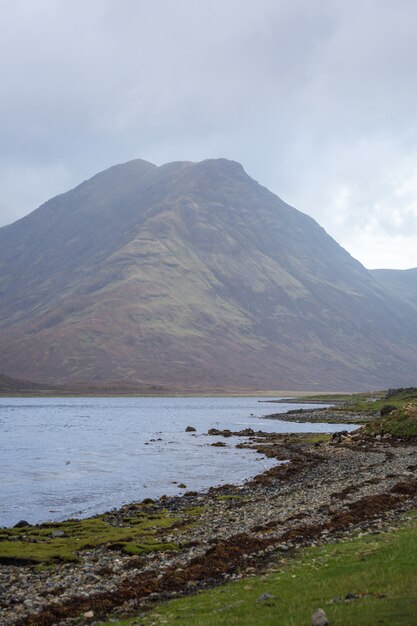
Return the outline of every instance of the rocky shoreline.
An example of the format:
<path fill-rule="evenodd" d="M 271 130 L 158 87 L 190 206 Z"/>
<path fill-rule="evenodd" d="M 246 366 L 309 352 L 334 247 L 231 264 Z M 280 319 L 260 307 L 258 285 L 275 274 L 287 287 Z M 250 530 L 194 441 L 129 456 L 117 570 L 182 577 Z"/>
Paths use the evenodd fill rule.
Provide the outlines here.
<path fill-rule="evenodd" d="M 134 525 L 134 515 L 145 510 L 150 521 L 163 513 L 176 522 L 157 528 L 155 538 L 166 548 L 137 555 L 124 554 L 115 545 L 86 548 L 78 552 L 78 561 L 57 563 L 52 567 L 13 563 L 0 565 L 0 626 L 43 626 L 98 623 L 109 615 L 121 616 L 140 613 L 160 601 L 233 579 L 249 576 L 279 566 L 299 547 L 344 538 L 357 532 L 374 533 L 398 524 L 403 512 L 417 506 L 417 446 L 391 437 L 372 437 L 360 432 L 336 434 L 332 438 L 320 435 L 282 435 L 263 433 L 250 433 L 246 430 L 238 433 L 218 430 L 215 434 L 226 440 L 230 434 L 243 436 L 241 446 L 250 446 L 263 455 L 288 462 L 279 464 L 241 486 L 226 485 L 201 494 L 190 492 L 180 497 L 163 497 L 159 500 L 129 505 L 105 515 L 106 523 L 115 528 L 129 531 Z M 318 421 L 328 421 L 319 410 L 306 410 L 301 417 L 314 414 Z M 25 541 L 26 528 L 22 528 L 19 541 Z"/>
<path fill-rule="evenodd" d="M 336 410 L 332 407 L 322 407 L 324 408 L 304 409 L 300 409 L 290 410 L 285 413 L 275 413 L 266 415 L 261 419 L 276 420 L 289 422 L 310 423 L 354 424 L 360 425 L 371 421 L 379 416 L 379 412 L 367 414 L 363 413 L 356 413 L 343 410 L 343 407 Z"/>

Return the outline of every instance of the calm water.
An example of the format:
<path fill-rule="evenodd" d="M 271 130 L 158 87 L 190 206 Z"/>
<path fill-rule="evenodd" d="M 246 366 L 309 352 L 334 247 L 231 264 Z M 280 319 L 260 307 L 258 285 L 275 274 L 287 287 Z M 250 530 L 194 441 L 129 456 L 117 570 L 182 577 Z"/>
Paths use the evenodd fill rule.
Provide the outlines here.
<path fill-rule="evenodd" d="M 85 516 L 148 497 L 177 494 L 183 492 L 174 481 L 186 484 L 188 490 L 198 490 L 227 482 L 239 483 L 275 464 L 250 450 L 239 450 L 234 447 L 237 438 L 226 439 L 227 448 L 218 448 L 208 445 L 219 438 L 205 435 L 210 427 L 237 430 L 248 427 L 258 430 L 282 432 L 330 432 L 341 429 L 339 425 L 303 424 L 256 419 L 262 415 L 294 409 L 297 405 L 276 404 L 268 405 L 259 403 L 257 398 L 172 398 L 0 398 L 0 527 L 13 525 L 22 518 L 32 523 L 49 520 L 59 520 L 75 516 Z M 184 430 L 188 424 L 197 428 L 196 436 Z"/>

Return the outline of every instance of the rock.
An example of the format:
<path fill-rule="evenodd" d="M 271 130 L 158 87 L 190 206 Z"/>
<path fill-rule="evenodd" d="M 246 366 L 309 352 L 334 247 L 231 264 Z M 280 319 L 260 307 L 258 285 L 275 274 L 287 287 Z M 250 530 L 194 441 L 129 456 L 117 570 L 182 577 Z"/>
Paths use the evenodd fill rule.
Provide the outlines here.
<path fill-rule="evenodd" d="M 33 601 L 29 599 L 25 599 L 23 603 L 24 607 L 28 610 L 32 610 L 34 605 Z"/>
<path fill-rule="evenodd" d="M 65 536 L 65 532 L 61 530 L 55 530 L 51 532 L 51 538 L 56 538 L 63 537 Z"/>
<path fill-rule="evenodd" d="M 215 428 L 210 428 L 212 429 L 209 429 L 207 434 L 213 436 L 218 436 L 231 437 L 232 435 L 232 431 L 229 429 L 220 430 Z"/>
<path fill-rule="evenodd" d="M 15 524 L 14 528 L 21 528 L 30 526 L 30 524 L 25 520 L 20 520 L 19 522 Z"/>
<path fill-rule="evenodd" d="M 184 483 L 180 483 L 178 486 L 178 488 L 182 489 L 186 489 L 187 488 L 185 484 Z"/>
<path fill-rule="evenodd" d="M 380 411 L 380 416 L 382 416 L 382 417 L 391 413 L 397 409 L 397 407 L 393 405 L 383 405 Z"/>
<path fill-rule="evenodd" d="M 247 428 L 240 431 L 238 431 L 239 436 L 251 436 L 255 434 L 255 431 L 251 428 Z M 259 430 L 258 432 L 260 432 Z"/>
<path fill-rule="evenodd" d="M 343 598 L 341 596 L 337 596 L 333 598 L 330 601 L 331 604 L 338 604 L 342 602 L 343 602 Z"/>
<path fill-rule="evenodd" d="M 267 600 L 271 600 L 275 598 L 275 596 L 268 593 L 263 593 L 262 595 L 257 598 L 257 602 L 262 602 Z"/>
<path fill-rule="evenodd" d="M 345 600 L 355 600 L 360 598 L 360 596 L 354 593 L 350 592 L 345 596 Z"/>
<path fill-rule="evenodd" d="M 188 426 L 185 428 L 185 432 L 196 432 L 196 428 L 195 428 L 192 426 Z"/>
<path fill-rule="evenodd" d="M 323 609 L 319 608 L 312 614 L 312 626 L 328 626 L 329 622 L 325 613 Z"/>
<path fill-rule="evenodd" d="M 216 447 L 224 447 L 227 445 L 223 442 L 218 441 L 220 442 L 215 442 L 211 444 L 211 446 Z"/>
<path fill-rule="evenodd" d="M 94 613 L 91 609 L 90 611 L 88 611 L 84 613 L 83 612 L 83 617 L 89 619 L 94 617 Z"/>

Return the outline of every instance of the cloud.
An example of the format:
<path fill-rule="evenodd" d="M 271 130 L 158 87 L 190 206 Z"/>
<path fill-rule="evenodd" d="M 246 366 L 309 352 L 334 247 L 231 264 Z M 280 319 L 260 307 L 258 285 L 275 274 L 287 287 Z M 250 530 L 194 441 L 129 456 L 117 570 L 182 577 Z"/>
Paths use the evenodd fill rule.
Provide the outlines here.
<path fill-rule="evenodd" d="M 0 5 L 0 75 L 2 87 L 0 101 L 0 224 L 6 224 L 36 207 L 40 202 L 115 163 L 141 157 L 159 164 L 172 160 L 197 160 L 221 155 L 242 162 L 247 172 L 291 204 L 313 216 L 343 245 L 368 267 L 378 264 L 400 267 L 417 264 L 417 254 L 411 240 L 416 231 L 416 191 L 417 137 L 415 61 L 417 49 L 414 27 L 417 17 L 417 5 L 410 1 L 364 0 L 358 5 L 342 1 L 228 0 L 88 0 L 27 0 L 21 3 L 4 0 Z"/>
<path fill-rule="evenodd" d="M 49 198 L 73 187 L 75 183 L 72 175 L 62 163 L 48 164 L 33 164 L 22 161 L 14 162 L 0 162 L 0 216 L 6 218 L 4 222 L 9 223 L 21 218 L 28 212 L 24 207 L 35 208 L 45 200 L 45 189 L 48 189 Z"/>

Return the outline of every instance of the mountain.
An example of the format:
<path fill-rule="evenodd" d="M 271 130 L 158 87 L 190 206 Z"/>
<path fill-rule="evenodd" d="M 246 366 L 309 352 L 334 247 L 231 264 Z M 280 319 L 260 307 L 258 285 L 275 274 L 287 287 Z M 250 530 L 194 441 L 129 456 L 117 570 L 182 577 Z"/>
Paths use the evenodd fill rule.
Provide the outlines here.
<path fill-rule="evenodd" d="M 372 273 L 383 286 L 390 291 L 396 294 L 397 297 L 405 300 L 417 308 L 417 268 L 414 268 L 406 270 L 397 270 L 385 269 L 371 270 Z"/>
<path fill-rule="evenodd" d="M 175 162 L 158 167 L 140 159 L 105 170 L 67 193 L 55 197 L 24 218 L 0 230 L 0 370 L 13 377 L 56 384 L 98 384 L 159 385 L 180 390 L 263 389 L 360 389 L 414 385 L 417 362 L 417 338 L 416 311 L 413 304 L 350 256 L 314 220 L 291 207 L 248 176 L 238 163 L 222 159 L 211 159 L 199 163 Z"/>

